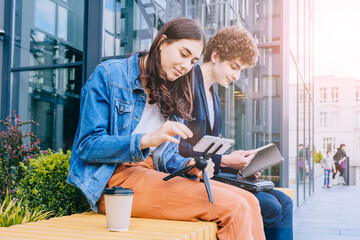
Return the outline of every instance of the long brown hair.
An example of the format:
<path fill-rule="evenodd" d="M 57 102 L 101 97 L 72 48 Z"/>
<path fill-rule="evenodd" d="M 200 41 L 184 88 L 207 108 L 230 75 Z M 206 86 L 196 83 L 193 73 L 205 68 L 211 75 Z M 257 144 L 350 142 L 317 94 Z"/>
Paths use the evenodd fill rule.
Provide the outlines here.
<path fill-rule="evenodd" d="M 184 39 L 198 40 L 203 41 L 203 50 L 204 50 L 206 42 L 205 34 L 199 24 L 194 20 L 186 18 L 177 18 L 164 25 L 158 33 L 146 55 L 140 58 L 144 59 L 147 54 L 146 70 L 140 74 L 140 78 L 146 79 L 146 88 L 149 92 L 150 104 L 158 104 L 162 115 L 166 118 L 174 115 L 190 121 L 191 117 L 193 98 L 193 84 L 194 72 L 193 67 L 188 73 L 174 81 L 170 81 L 166 80 L 166 73 L 161 69 L 160 52 L 160 46 L 163 41 L 170 43 Z M 140 68 L 144 67 L 142 61 L 140 61 Z M 161 39 L 164 34 L 167 39 Z"/>

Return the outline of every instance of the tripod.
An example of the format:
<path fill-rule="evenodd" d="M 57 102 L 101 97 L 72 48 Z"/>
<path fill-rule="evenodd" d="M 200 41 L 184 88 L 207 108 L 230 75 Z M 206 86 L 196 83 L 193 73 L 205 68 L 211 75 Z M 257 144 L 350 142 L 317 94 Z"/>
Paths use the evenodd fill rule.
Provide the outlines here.
<path fill-rule="evenodd" d="M 191 170 L 196 167 L 197 169 L 202 170 L 203 175 L 203 179 L 208 196 L 210 202 L 213 202 L 213 198 L 212 193 L 210 182 L 208 175 L 205 169 L 208 163 L 207 162 L 212 156 L 216 154 L 216 153 L 223 145 L 221 144 L 217 147 L 213 153 L 211 154 L 208 153 L 210 149 L 214 146 L 215 142 L 212 142 L 202 155 L 202 157 L 196 157 L 195 160 L 195 164 L 184 168 L 162 179 L 166 181 L 176 176 L 178 176 L 187 172 Z"/>

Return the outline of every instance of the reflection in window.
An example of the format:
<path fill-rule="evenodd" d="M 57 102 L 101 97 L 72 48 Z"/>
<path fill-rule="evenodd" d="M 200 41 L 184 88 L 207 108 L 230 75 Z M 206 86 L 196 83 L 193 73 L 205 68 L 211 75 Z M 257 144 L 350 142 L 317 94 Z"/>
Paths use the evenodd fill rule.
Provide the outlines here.
<path fill-rule="evenodd" d="M 55 35 L 55 30 L 56 32 L 55 26 L 56 6 L 57 5 L 53 2 L 49 0 L 35 0 L 35 4 L 34 23 L 35 27 L 36 27 L 41 30 L 50 34 Z"/>
<path fill-rule="evenodd" d="M 41 149 L 58 149 L 60 148 L 67 149 L 71 148 L 77 125 L 79 110 L 82 69 L 80 66 L 75 68 L 47 69 L 35 71 L 14 72 L 12 78 L 14 89 L 14 100 L 13 105 L 21 117 L 25 119 L 31 119 L 39 123 L 39 126 L 30 126 L 32 131 L 38 136 L 41 141 Z"/>
<path fill-rule="evenodd" d="M 58 64 L 70 63 L 82 61 L 84 18 L 84 0 L 70 1 L 65 2 L 45 0 L 30 0 L 26 1 L 18 1 L 16 5 L 15 24 L 15 33 L 14 50 L 13 67 L 21 67 Z"/>
<path fill-rule="evenodd" d="M 82 60 L 82 52 L 70 46 L 63 44 L 52 37 L 41 32 L 35 30 L 31 30 L 31 40 L 30 44 L 31 62 L 30 60 L 32 66 L 43 65 L 47 65 L 65 63 L 72 63 L 77 62 Z"/>

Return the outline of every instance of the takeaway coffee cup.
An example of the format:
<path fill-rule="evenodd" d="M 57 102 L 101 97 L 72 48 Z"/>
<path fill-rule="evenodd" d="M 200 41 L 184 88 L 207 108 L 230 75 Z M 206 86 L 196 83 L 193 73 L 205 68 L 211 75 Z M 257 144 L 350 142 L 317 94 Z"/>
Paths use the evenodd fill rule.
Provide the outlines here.
<path fill-rule="evenodd" d="M 129 227 L 130 221 L 131 212 L 133 196 L 133 190 L 117 186 L 110 188 L 106 188 L 104 192 L 106 213 L 107 225 L 108 230 L 113 231 L 127 231 Z"/>

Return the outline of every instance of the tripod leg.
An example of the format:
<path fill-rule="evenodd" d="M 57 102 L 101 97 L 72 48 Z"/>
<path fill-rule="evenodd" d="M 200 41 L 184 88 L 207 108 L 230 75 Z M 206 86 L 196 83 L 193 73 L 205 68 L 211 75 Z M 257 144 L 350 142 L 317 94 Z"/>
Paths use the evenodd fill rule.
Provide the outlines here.
<path fill-rule="evenodd" d="M 204 170 L 202 170 L 203 174 L 203 178 L 206 189 L 208 196 L 210 202 L 214 202 L 212 192 L 209 178 L 207 172 Z"/>
<path fill-rule="evenodd" d="M 166 181 L 176 176 L 178 176 L 189 171 L 195 167 L 195 165 L 191 165 L 191 166 L 186 167 L 174 173 L 167 176 L 168 177 L 163 178 L 164 181 Z"/>

